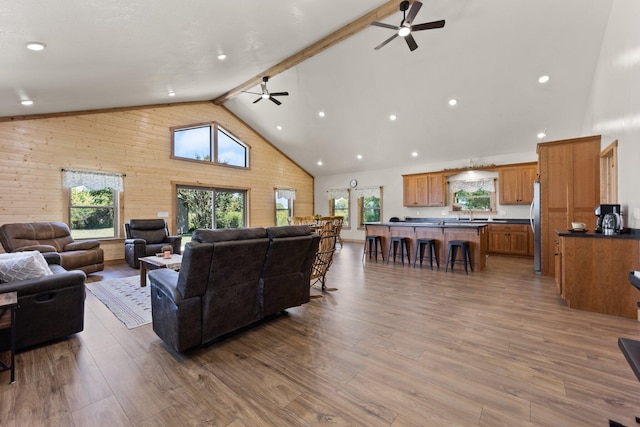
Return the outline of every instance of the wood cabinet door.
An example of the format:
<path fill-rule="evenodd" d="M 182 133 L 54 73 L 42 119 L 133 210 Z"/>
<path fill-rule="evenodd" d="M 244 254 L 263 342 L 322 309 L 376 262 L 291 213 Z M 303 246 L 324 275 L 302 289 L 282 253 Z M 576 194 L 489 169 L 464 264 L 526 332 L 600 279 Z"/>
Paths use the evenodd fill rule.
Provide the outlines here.
<path fill-rule="evenodd" d="M 416 177 L 416 206 L 429 206 L 429 177 L 426 175 L 421 175 Z"/>
<path fill-rule="evenodd" d="M 521 197 L 522 204 L 531 204 L 533 200 L 533 184 L 537 177 L 537 165 L 523 166 L 520 171 L 521 187 Z"/>
<path fill-rule="evenodd" d="M 525 231 L 510 231 L 509 234 L 510 249 L 510 253 L 516 255 L 527 255 L 528 251 L 528 233 Z"/>
<path fill-rule="evenodd" d="M 416 185 L 417 181 L 416 181 L 415 177 L 411 176 L 412 177 L 403 177 L 403 205 L 411 207 L 416 205 Z"/>
<path fill-rule="evenodd" d="M 442 174 L 437 173 L 433 174 L 428 174 L 428 206 L 445 206 L 445 194 L 444 175 Z"/>
<path fill-rule="evenodd" d="M 518 204 L 518 199 L 520 195 L 519 186 L 519 181 L 520 173 L 519 168 L 515 167 L 505 168 L 499 170 L 499 186 L 500 194 L 499 196 L 500 204 Z"/>

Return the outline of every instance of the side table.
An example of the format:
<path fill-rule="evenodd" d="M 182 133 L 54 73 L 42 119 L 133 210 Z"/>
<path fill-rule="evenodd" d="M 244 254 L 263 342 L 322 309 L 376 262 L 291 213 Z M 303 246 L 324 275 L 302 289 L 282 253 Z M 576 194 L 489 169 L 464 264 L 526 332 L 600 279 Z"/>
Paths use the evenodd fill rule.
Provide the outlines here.
<path fill-rule="evenodd" d="M 0 293 L 0 352 L 10 352 L 10 360 L 8 364 L 0 356 L 0 372 L 11 370 L 11 383 L 15 383 L 15 314 L 17 307 L 17 292 Z"/>

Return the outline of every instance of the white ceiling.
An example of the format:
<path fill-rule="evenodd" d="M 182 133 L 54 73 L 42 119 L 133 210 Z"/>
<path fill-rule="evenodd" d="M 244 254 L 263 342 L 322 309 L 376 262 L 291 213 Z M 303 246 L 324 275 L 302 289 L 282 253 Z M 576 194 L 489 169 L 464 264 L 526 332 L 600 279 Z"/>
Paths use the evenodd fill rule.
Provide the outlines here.
<path fill-rule="evenodd" d="M 394 33 L 384 28 L 371 27 L 269 80 L 268 89 L 273 92 L 289 91 L 279 107 L 265 99 L 253 105 L 256 95 L 242 94 L 226 102 L 226 106 L 314 176 L 403 166 L 414 162 L 425 163 L 536 151 L 537 133 L 547 128 L 546 141 L 579 136 L 612 0 L 425 0 L 413 24 L 445 19 L 445 28 L 413 33 L 419 48 L 412 53 L 400 37 L 376 52 L 373 48 Z M 0 7 L 0 117 L 214 99 L 384 3 L 380 0 L 187 0 L 57 0 L 51 3 L 34 0 L 3 0 Z M 26 50 L 26 41 L 43 41 L 48 47 L 39 53 Z M 397 26 L 402 19 L 399 11 L 382 21 Z M 546 73 L 552 78 L 541 86 L 537 78 Z M 33 99 L 31 107 L 20 106 L 20 99 Z M 459 100 L 455 108 L 448 105 L 450 97 Z M 217 59 L 219 52 L 229 55 L 223 62 Z M 390 113 L 398 116 L 395 122 L 389 120 Z"/>

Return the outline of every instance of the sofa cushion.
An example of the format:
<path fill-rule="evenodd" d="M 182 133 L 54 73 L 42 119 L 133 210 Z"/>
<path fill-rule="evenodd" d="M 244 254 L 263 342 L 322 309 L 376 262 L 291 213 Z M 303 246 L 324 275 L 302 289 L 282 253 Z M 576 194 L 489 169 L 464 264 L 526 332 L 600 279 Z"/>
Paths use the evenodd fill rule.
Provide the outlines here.
<path fill-rule="evenodd" d="M 307 225 L 292 225 L 290 226 L 273 226 L 267 228 L 267 232 L 270 239 L 277 238 L 281 238 L 303 236 L 311 234 L 311 228 Z"/>
<path fill-rule="evenodd" d="M 53 274 L 42 254 L 37 251 L 27 251 L 5 254 L 0 254 L 0 281 L 5 282 L 11 282 L 45 276 Z"/>

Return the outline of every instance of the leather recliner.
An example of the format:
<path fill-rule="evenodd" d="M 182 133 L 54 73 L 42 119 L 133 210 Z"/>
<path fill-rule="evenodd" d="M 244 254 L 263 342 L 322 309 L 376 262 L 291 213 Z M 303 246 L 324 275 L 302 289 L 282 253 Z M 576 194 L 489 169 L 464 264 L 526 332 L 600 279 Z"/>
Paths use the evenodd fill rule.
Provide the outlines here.
<path fill-rule="evenodd" d="M 164 219 L 131 219 L 129 222 L 124 224 L 125 234 L 125 261 L 133 268 L 140 268 L 139 258 L 154 255 L 161 252 L 162 248 L 168 245 L 172 247 L 172 253 L 177 254 L 181 254 L 181 236 L 170 236 L 168 230 L 167 225 Z"/>
<path fill-rule="evenodd" d="M 0 283 L 0 292 L 9 292 L 16 291 L 18 298 L 18 307 L 16 311 L 16 350 L 63 338 L 82 331 L 84 326 L 85 283 L 86 277 L 85 273 L 79 270 L 67 271 L 60 265 L 61 257 L 59 253 L 50 252 L 43 254 L 53 274 L 40 277 L 4 283 Z"/>
<path fill-rule="evenodd" d="M 32 251 L 36 250 L 42 253 L 56 252 L 60 254 L 60 264 L 66 270 L 81 270 L 86 274 L 104 270 L 104 254 L 97 240 L 84 240 L 74 241 L 68 226 L 62 222 L 35 222 L 33 223 L 21 223 L 5 224 L 0 227 L 0 242 L 6 252 Z"/>

